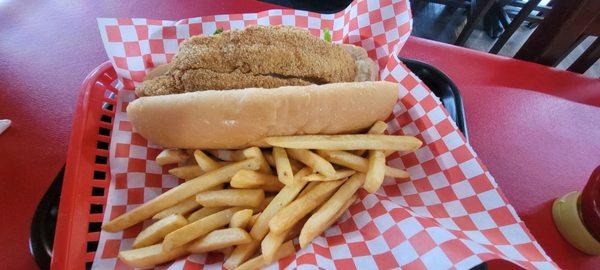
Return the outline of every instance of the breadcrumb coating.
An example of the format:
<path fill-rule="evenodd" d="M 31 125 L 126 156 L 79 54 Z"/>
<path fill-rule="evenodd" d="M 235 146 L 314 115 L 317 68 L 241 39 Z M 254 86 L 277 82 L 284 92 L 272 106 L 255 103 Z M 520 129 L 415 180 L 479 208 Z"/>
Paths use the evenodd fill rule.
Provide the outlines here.
<path fill-rule="evenodd" d="M 145 81 L 136 91 L 139 96 L 159 95 L 206 90 L 222 90 L 252 87 L 273 88 L 289 85 L 304 85 L 354 81 L 357 73 L 357 67 L 351 54 L 342 47 L 322 40 L 303 29 L 287 26 L 251 26 L 242 30 L 234 30 L 211 36 L 195 36 L 182 43 L 178 53 L 166 71 Z"/>

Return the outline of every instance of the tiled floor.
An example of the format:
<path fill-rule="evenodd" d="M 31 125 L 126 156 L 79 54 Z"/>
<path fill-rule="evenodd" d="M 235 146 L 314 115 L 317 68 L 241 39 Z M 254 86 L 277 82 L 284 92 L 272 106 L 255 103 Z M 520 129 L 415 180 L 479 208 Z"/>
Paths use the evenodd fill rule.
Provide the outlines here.
<path fill-rule="evenodd" d="M 464 9 L 447 7 L 443 5 L 432 3 L 418 7 L 413 6 L 414 18 L 414 26 L 413 35 L 452 44 L 460 32 L 466 21 L 466 17 Z M 526 27 L 524 23 L 512 36 L 499 53 L 500 55 L 512 57 L 535 29 Z M 471 35 L 466 43 L 466 47 L 487 52 L 491 48 L 495 41 L 484 32 L 480 25 Z M 565 69 L 578 58 L 580 54 L 594 41 L 594 37 L 588 37 L 585 41 L 573 50 L 556 68 Z M 584 75 L 596 78 L 600 78 L 600 61 L 597 61 Z"/>

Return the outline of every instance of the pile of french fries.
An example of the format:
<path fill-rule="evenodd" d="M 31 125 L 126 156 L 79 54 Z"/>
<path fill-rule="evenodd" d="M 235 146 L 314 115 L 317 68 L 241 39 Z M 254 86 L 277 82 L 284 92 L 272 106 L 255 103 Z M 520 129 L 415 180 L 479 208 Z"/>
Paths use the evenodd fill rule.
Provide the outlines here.
<path fill-rule="evenodd" d="M 136 237 L 132 249 L 119 252 L 119 258 L 128 265 L 142 268 L 164 263 L 185 255 L 210 252 L 221 252 L 226 256 L 225 269 L 259 269 L 295 252 L 292 239 L 299 236 L 299 244 L 303 248 L 333 224 L 357 199 L 356 191 L 361 187 L 371 194 L 378 189 L 386 176 L 405 179 L 409 176 L 406 171 L 387 166 L 385 162 L 386 155 L 395 151 L 415 151 L 423 143 L 415 137 L 382 135 L 388 126 L 382 122 L 376 122 L 367 134 L 347 135 L 317 135 L 272 137 L 264 139 L 272 148 L 253 147 L 240 150 L 185 150 L 173 149 L 165 150 L 157 156 L 156 161 L 160 166 L 175 163 L 184 165 L 170 170 L 171 174 L 186 181 L 138 207 L 104 224 L 103 229 L 109 232 L 117 232 L 149 219 L 156 220 Z"/>

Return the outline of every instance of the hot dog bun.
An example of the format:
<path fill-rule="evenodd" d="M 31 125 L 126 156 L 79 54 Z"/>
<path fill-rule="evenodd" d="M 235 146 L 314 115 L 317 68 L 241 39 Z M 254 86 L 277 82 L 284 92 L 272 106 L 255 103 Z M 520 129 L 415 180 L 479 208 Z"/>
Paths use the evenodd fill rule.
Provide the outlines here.
<path fill-rule="evenodd" d="M 128 117 L 136 131 L 153 143 L 169 148 L 200 149 L 232 149 L 261 144 L 262 139 L 269 136 L 304 134 L 334 134 L 355 132 L 368 128 L 377 120 L 383 120 L 390 114 L 397 99 L 398 87 L 396 83 L 376 81 L 349 82 L 302 86 L 285 86 L 277 88 L 250 88 L 221 91 L 212 90 L 157 96 L 140 97 L 129 104 L 127 108 Z"/>

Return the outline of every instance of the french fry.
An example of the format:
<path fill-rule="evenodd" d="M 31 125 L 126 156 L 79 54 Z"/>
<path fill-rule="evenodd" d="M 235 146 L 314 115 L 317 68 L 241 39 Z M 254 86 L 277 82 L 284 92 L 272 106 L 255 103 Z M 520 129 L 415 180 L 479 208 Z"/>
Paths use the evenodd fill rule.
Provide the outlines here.
<path fill-rule="evenodd" d="M 132 267 L 141 268 L 147 268 L 173 260 L 181 256 L 188 254 L 187 247 L 183 246 L 167 251 L 162 249 L 162 244 L 156 244 L 151 246 L 119 252 L 118 258 L 126 264 Z"/>
<path fill-rule="evenodd" d="M 198 165 L 202 170 L 207 171 L 212 171 L 221 167 L 222 167 L 222 165 L 215 161 L 204 153 L 202 150 L 195 150 L 194 153 L 194 157 Z"/>
<path fill-rule="evenodd" d="M 194 222 L 200 219 L 226 209 L 228 207 L 203 207 L 190 214 L 187 218 L 189 223 Z M 195 197 L 194 195 L 194 199 L 195 201 Z"/>
<path fill-rule="evenodd" d="M 358 195 L 354 194 L 351 198 L 346 201 L 343 205 L 326 223 L 323 227 L 326 229 L 331 227 L 344 213 L 357 199 Z M 295 226 L 292 230 L 288 232 L 288 235 L 286 239 L 287 240 L 293 239 L 301 233 L 301 229 L 303 229 L 303 226 Z M 263 254 L 264 256 L 264 252 L 263 250 Z M 303 225 L 305 224 L 304 222 Z M 319 233 L 320 234 L 323 232 Z M 310 245 L 310 240 L 309 243 Z"/>
<path fill-rule="evenodd" d="M 284 241 L 291 240 L 292 240 L 298 236 L 299 236 L 300 233 L 303 226 L 307 220 L 309 216 L 307 216 L 298 222 L 289 230 L 288 231 L 287 235 Z"/>
<path fill-rule="evenodd" d="M 273 233 L 277 234 L 281 233 L 290 228 L 326 200 L 345 180 L 338 180 L 336 181 L 331 181 L 321 182 L 310 191 L 303 196 L 295 200 L 280 210 L 269 222 L 269 228 Z"/>
<path fill-rule="evenodd" d="M 268 224 L 271 219 L 284 207 L 294 200 L 294 199 L 300 192 L 306 184 L 306 182 L 300 179 L 310 172 L 310 168 L 306 167 L 301 170 L 295 175 L 294 184 L 289 186 L 285 186 L 273 199 L 269 205 L 265 208 L 250 231 L 251 236 L 255 239 L 259 241 L 263 239 L 269 230 Z"/>
<path fill-rule="evenodd" d="M 258 207 L 265 197 L 263 189 L 224 189 L 226 190 L 208 191 L 200 193 L 196 195 L 196 201 L 201 205 L 205 207 L 232 206 L 242 206 L 255 208 Z"/>
<path fill-rule="evenodd" d="M 369 150 L 369 169 L 366 174 L 366 179 L 364 183 L 363 187 L 366 191 L 370 193 L 374 193 L 381 185 L 385 177 L 385 156 L 383 151 L 377 150 Z"/>
<path fill-rule="evenodd" d="M 103 229 L 108 232 L 116 232 L 125 229 L 153 216 L 157 213 L 193 195 L 224 183 L 227 183 L 234 174 L 241 169 L 258 169 L 259 165 L 256 159 L 249 159 L 228 165 L 214 171 L 208 172 L 203 175 L 193 179 L 173 188 L 129 212 L 122 215 L 103 225 Z"/>
<path fill-rule="evenodd" d="M 302 197 L 309 192 L 317 185 L 319 184 L 319 182 L 313 181 L 314 182 L 309 182 L 306 186 L 297 196 L 297 198 L 301 198 Z"/>
<path fill-rule="evenodd" d="M 326 177 L 320 174 L 311 174 L 303 178 L 304 181 L 330 181 L 343 179 L 349 177 L 354 174 L 355 174 L 355 170 L 337 170 L 334 176 L 335 177 Z"/>
<path fill-rule="evenodd" d="M 263 155 L 265 159 L 269 165 L 269 166 L 274 167 L 276 166 L 275 160 L 271 152 L 270 154 L 269 152 L 263 151 Z"/>
<path fill-rule="evenodd" d="M 312 170 L 308 167 L 306 167 L 297 172 L 294 178 L 294 184 L 290 186 L 286 186 L 276 195 L 268 206 L 264 209 L 262 213 L 255 214 L 252 218 L 249 225 L 251 226 L 250 235 L 256 240 L 251 243 L 237 246 L 227 259 L 223 266 L 227 269 L 233 269 L 250 258 L 259 246 L 261 241 L 269 231 L 268 222 L 278 211 L 294 199 L 307 183 L 301 180 L 301 178 L 309 174 Z"/>
<path fill-rule="evenodd" d="M 255 171 L 249 170 L 240 170 L 233 176 L 230 182 L 230 185 L 235 188 L 256 188 L 265 185 L 274 185 L 278 180 L 276 176 L 269 174 L 260 173 Z"/>
<path fill-rule="evenodd" d="M 399 181 L 400 182 L 405 182 L 409 180 L 410 175 L 407 171 L 389 166 L 386 165 L 385 168 L 385 173 L 384 171 L 385 176 L 393 177 L 394 178 L 399 178 L 403 180 Z"/>
<path fill-rule="evenodd" d="M 293 158 L 312 168 L 312 169 L 325 176 L 330 177 L 334 177 L 335 173 L 335 170 L 332 164 L 320 156 L 314 153 L 309 150 L 303 149 L 287 149 L 287 153 Z"/>
<path fill-rule="evenodd" d="M 413 151 L 421 147 L 422 143 L 418 138 L 410 136 L 390 135 L 358 134 L 350 135 L 309 135 L 293 136 L 271 137 L 266 138 L 265 141 L 270 145 L 279 147 L 299 149 L 343 150 L 358 150 L 362 149 L 377 150 Z"/>
<path fill-rule="evenodd" d="M 318 150 L 317 152 L 318 154 L 332 163 L 340 165 L 351 169 L 360 172 L 366 173 L 368 170 L 368 159 L 353 154 L 345 151 L 331 150 Z M 385 171 L 385 175 L 390 177 L 406 179 L 410 176 L 406 171 L 388 166 L 386 166 Z"/>
<path fill-rule="evenodd" d="M 188 159 L 190 157 L 189 156 L 185 150 L 177 149 L 166 149 L 157 155 L 156 160 L 155 160 L 158 165 L 163 166 L 167 164 L 170 164 L 182 162 Z"/>
<path fill-rule="evenodd" d="M 236 246 L 224 263 L 223 266 L 226 269 L 231 270 L 235 269 L 250 258 L 254 254 L 260 243 L 254 239 L 251 243 Z"/>
<path fill-rule="evenodd" d="M 299 170 L 300 170 L 305 167 L 302 163 L 294 159 L 289 159 L 292 170 L 295 175 Z"/>
<path fill-rule="evenodd" d="M 279 180 L 286 185 L 292 185 L 294 177 L 291 166 L 290 161 L 288 157 L 285 149 L 278 147 L 273 147 L 273 158 L 275 159 L 277 175 Z"/>
<path fill-rule="evenodd" d="M 381 121 L 378 121 L 373 124 L 373 125 L 369 130 L 367 133 L 368 134 L 383 134 L 387 128 L 388 126 L 385 122 Z M 365 149 L 360 149 L 362 150 L 356 150 L 352 152 L 354 154 L 359 156 L 363 156 L 366 151 Z"/>
<path fill-rule="evenodd" d="M 245 228 L 250 220 L 252 216 L 253 212 L 251 209 L 244 209 L 234 213 L 231 219 L 229 224 L 230 228 Z"/>
<path fill-rule="evenodd" d="M 227 209 L 208 216 L 186 225 L 166 235 L 162 245 L 164 250 L 168 251 L 184 245 L 217 229 L 228 224 L 233 214 L 242 209 L 238 207 L 234 207 Z"/>
<path fill-rule="evenodd" d="M 201 168 L 197 165 L 185 165 L 187 166 L 176 167 L 178 168 L 173 168 L 169 170 L 169 174 L 176 176 L 178 178 L 187 180 L 195 178 L 203 174 L 203 172 Z"/>
<path fill-rule="evenodd" d="M 207 150 L 210 154 L 219 159 L 225 161 L 236 161 L 234 162 L 240 161 L 246 159 L 241 150 L 234 150 L 236 151 L 228 150 Z"/>
<path fill-rule="evenodd" d="M 354 202 L 358 199 L 358 195 L 356 194 L 354 194 L 351 198 L 347 200 L 344 204 L 328 222 L 326 223 L 325 228 L 328 228 L 332 226 L 343 214 L 350 206 L 354 204 Z"/>
<path fill-rule="evenodd" d="M 184 215 L 200 207 L 200 205 L 196 202 L 195 197 L 196 196 L 191 196 L 186 199 L 172 206 L 161 211 L 153 216 L 152 219 L 159 220 L 167 217 L 173 214 L 179 214 Z"/>
<path fill-rule="evenodd" d="M 269 232 L 265 237 L 261 243 L 261 251 L 262 255 L 267 263 L 268 264 L 272 263 L 274 259 L 276 253 L 280 248 L 283 243 L 294 238 L 298 236 L 303 226 L 306 221 L 306 218 L 296 224 L 290 229 L 286 231 L 281 234 L 274 234 L 273 232 Z"/>
<path fill-rule="evenodd" d="M 304 167 L 304 165 L 296 160 L 288 157 L 289 162 L 293 173 L 295 174 L 296 173 Z M 265 154 L 265 158 L 269 163 L 271 166 L 272 167 L 276 167 L 275 160 L 272 154 L 267 153 L 263 153 Z M 271 159 L 271 161 L 268 160 Z"/>
<path fill-rule="evenodd" d="M 272 171 L 269 165 L 266 161 L 259 147 L 250 147 L 250 148 L 244 149 L 242 152 L 245 157 L 249 159 L 254 158 L 258 159 L 260 166 L 259 172 L 267 174 L 272 174 Z"/>
<path fill-rule="evenodd" d="M 367 133 L 368 134 L 383 134 L 388 127 L 388 124 L 382 121 L 376 121 Z"/>
<path fill-rule="evenodd" d="M 232 252 L 234 248 L 233 246 L 229 246 L 231 247 L 227 247 L 220 250 L 221 253 L 226 257 L 228 257 Z"/>
<path fill-rule="evenodd" d="M 301 163 L 293 159 L 289 159 L 290 164 L 292 171 L 294 174 L 304 167 L 305 166 Z M 276 167 L 275 159 L 271 153 L 264 151 L 263 150 L 263 154 L 268 164 L 272 167 Z"/>
<path fill-rule="evenodd" d="M 199 208 L 201 206 L 195 201 L 195 196 L 191 196 L 185 200 L 178 203 L 170 207 L 163 210 L 152 217 L 152 219 L 158 220 L 166 217 L 172 214 L 178 214 L 185 215 Z M 219 190 L 223 188 L 223 184 L 221 184 L 211 188 L 207 191 L 215 190 Z"/>
<path fill-rule="evenodd" d="M 255 224 L 259 217 L 260 217 L 261 213 L 259 213 L 252 215 L 252 216 L 249 221 L 246 227 L 248 230 L 252 230 L 251 229 Z"/>
<path fill-rule="evenodd" d="M 127 264 L 136 267 L 147 267 L 166 262 L 190 253 L 221 252 L 228 257 L 222 266 L 227 269 L 258 269 L 294 253 L 295 249 L 290 239 L 299 236 L 299 244 L 303 249 L 341 217 L 357 198 L 356 192 L 361 186 L 368 192 L 374 193 L 381 185 L 385 176 L 404 178 L 409 176 L 406 171 L 387 166 L 385 158 L 388 153 L 396 151 L 406 152 L 415 150 L 423 144 L 418 138 L 407 136 L 382 135 L 388 127 L 386 123 L 378 120 L 366 134 L 348 135 L 312 135 L 269 137 L 261 140 L 263 146 L 273 145 L 272 150 L 253 147 L 240 150 L 165 150 L 157 158 L 157 164 L 179 163 L 183 165 L 168 172 L 188 181 L 168 191 L 133 210 L 118 217 L 103 226 L 104 231 L 113 232 L 130 227 L 150 217 L 158 220 L 139 234 L 133 244 L 133 250 L 119 252 L 119 258 Z M 265 197 L 265 192 L 278 192 L 275 196 Z M 228 182 L 228 190 L 222 188 Z M 362 157 L 368 151 L 369 157 Z"/>
<path fill-rule="evenodd" d="M 194 165 L 198 165 L 195 159 L 193 158 L 188 158 L 188 159 L 181 163 L 179 163 L 184 165 L 182 166 Z M 192 150 L 190 154 L 188 150 L 188 154 L 191 155 L 193 155 L 193 151 Z"/>
<path fill-rule="evenodd" d="M 365 174 L 360 173 L 354 175 L 347 180 L 340 187 L 331 198 L 330 198 L 314 213 L 310 217 L 304 225 L 301 231 L 299 239 L 301 247 L 304 248 L 316 237 L 328 228 L 327 224 L 336 214 L 364 183 L 366 178 Z"/>
<path fill-rule="evenodd" d="M 266 192 L 277 192 L 281 190 L 285 185 L 279 181 L 275 181 L 261 186 L 259 188 L 263 189 Z"/>
<path fill-rule="evenodd" d="M 386 136 L 371 134 L 366 136 L 351 135 L 270 137 L 264 140 L 274 146 L 273 152 L 255 147 L 239 150 L 205 150 L 225 162 L 214 160 L 201 150 L 182 151 L 189 156 L 193 155 L 194 159 L 187 159 L 189 164 L 174 172 L 189 178 L 191 173 L 204 173 L 172 189 L 143 205 L 105 224 L 103 228 L 109 232 L 129 227 L 152 215 L 159 220 L 142 232 L 134 242 L 136 249 L 124 254 L 130 261 L 143 265 L 163 260 L 175 250 L 182 254 L 218 251 L 229 255 L 223 266 L 227 269 L 263 267 L 280 258 L 278 254 L 287 250 L 289 256 L 295 251 L 291 241 L 281 244 L 299 234 L 301 247 L 305 247 L 339 218 L 356 199 L 356 190 L 362 185 L 368 191 L 379 187 L 386 174 L 408 176 L 405 171 L 385 165 L 385 150 L 397 150 L 402 136 Z M 357 155 L 364 151 L 348 152 L 335 149 L 359 150 L 356 145 L 366 146 L 370 154 L 368 159 Z M 382 122 L 376 122 L 371 128 L 370 133 L 381 133 L 388 126 Z M 276 195 L 265 199 L 265 192 L 279 191 Z M 261 255 L 248 261 L 258 248 L 261 248 Z M 278 176 L 273 176 L 270 165 L 274 165 Z M 228 182 L 231 188 L 222 191 L 222 185 Z M 315 143 L 304 141 L 308 137 L 316 139 Z M 333 163 L 346 167 L 335 170 Z M 185 218 L 183 216 L 199 207 L 203 206 Z M 303 144 L 309 144 L 312 148 L 299 148 Z M 148 248 L 159 247 L 140 251 L 140 247 Z M 230 164 L 224 164 L 235 160 L 243 160 Z M 306 149 L 318 149 L 316 153 Z M 173 224 L 176 216 L 179 223 Z M 141 254 L 135 258 L 130 255 Z M 222 228 L 228 224 L 230 228 Z"/>
<path fill-rule="evenodd" d="M 182 216 L 178 214 L 173 214 L 156 222 L 149 226 L 139 233 L 137 237 L 136 237 L 132 246 L 133 249 L 141 248 L 155 244 L 159 242 L 169 233 L 184 226 L 188 223 L 186 219 Z"/>
<path fill-rule="evenodd" d="M 260 269 L 269 265 L 269 263 L 264 260 L 263 256 L 260 255 L 250 260 L 249 260 L 238 267 L 236 270 L 249 270 Z M 273 261 L 277 261 L 291 255 L 295 252 L 295 249 L 292 241 L 287 241 L 279 248 L 273 258 Z"/>
<path fill-rule="evenodd" d="M 279 234 L 272 233 L 274 232 L 269 232 L 265 237 L 261 243 L 261 250 L 262 256 L 267 263 L 272 263 L 274 255 L 284 241 L 287 236 L 288 232 L 286 231 Z"/>
<path fill-rule="evenodd" d="M 259 212 L 262 212 L 271 202 L 273 200 L 275 196 L 268 196 L 270 197 L 265 197 L 265 198 L 261 203 L 261 204 L 258 208 Z"/>
<path fill-rule="evenodd" d="M 218 250 L 220 249 L 237 245 L 246 244 L 252 242 L 252 238 L 245 230 L 238 228 L 229 228 L 212 231 L 205 236 L 195 241 L 187 248 L 190 253 L 201 253 Z"/>

